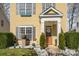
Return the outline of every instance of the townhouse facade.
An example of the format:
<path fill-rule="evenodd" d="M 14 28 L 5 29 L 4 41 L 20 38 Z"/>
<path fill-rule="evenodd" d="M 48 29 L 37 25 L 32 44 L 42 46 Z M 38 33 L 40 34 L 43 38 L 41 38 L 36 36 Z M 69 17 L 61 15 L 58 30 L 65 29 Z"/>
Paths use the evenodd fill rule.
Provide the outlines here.
<path fill-rule="evenodd" d="M 7 16 L 5 15 L 5 11 L 4 4 L 2 3 L 0 3 L 0 32 L 9 32 L 10 30 L 10 26 Z"/>
<path fill-rule="evenodd" d="M 12 32 L 15 36 L 16 34 L 17 39 L 21 41 L 25 39 L 26 39 L 30 40 L 30 44 L 33 42 L 37 42 L 35 43 L 39 44 L 39 41 L 41 33 L 45 33 L 45 35 L 47 42 L 48 46 L 58 46 L 59 44 L 59 34 L 61 31 L 62 28 L 64 32 L 67 32 L 67 4 L 63 3 L 15 3 L 15 4 L 13 3 L 11 4 L 10 5 L 10 32 Z"/>

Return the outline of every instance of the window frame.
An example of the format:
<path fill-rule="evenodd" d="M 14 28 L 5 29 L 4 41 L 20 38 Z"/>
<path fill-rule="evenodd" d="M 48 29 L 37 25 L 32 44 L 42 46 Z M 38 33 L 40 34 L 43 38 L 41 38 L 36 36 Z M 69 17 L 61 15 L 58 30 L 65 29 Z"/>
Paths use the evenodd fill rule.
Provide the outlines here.
<path fill-rule="evenodd" d="M 31 5 L 32 7 L 31 7 L 31 13 L 30 16 L 31 16 L 36 13 L 36 10 L 35 9 L 36 9 L 36 4 L 35 3 L 31 3 Z M 17 15 L 21 15 L 21 13 L 20 13 L 20 3 L 18 3 L 16 4 L 16 13 L 17 13 Z M 25 16 L 29 16 L 26 14 L 27 12 L 26 10 L 27 10 L 27 3 L 24 3 L 25 4 L 25 11 L 24 12 L 25 12 Z M 35 7 L 35 9 L 34 8 Z M 34 4 L 35 4 L 35 5 Z M 34 10 L 35 10 L 35 11 Z"/>
<path fill-rule="evenodd" d="M 50 7 L 51 6 L 55 8 L 55 3 L 42 3 L 42 11 L 43 11 Z M 47 5 L 50 4 L 49 6 Z M 52 4 L 53 4 L 53 5 L 52 6 Z"/>
<path fill-rule="evenodd" d="M 22 34 L 20 33 L 20 31 L 21 33 L 20 28 L 24 28 L 25 30 L 25 36 L 26 34 L 26 29 L 30 27 L 32 32 L 31 35 L 31 39 L 29 39 L 33 41 L 33 33 L 34 35 L 33 30 L 33 26 L 20 26 L 16 27 L 18 28 L 18 33 L 17 31 L 18 37 L 18 39 L 22 39 L 20 35 Z M 29 35 L 29 34 L 28 33 L 28 35 Z"/>

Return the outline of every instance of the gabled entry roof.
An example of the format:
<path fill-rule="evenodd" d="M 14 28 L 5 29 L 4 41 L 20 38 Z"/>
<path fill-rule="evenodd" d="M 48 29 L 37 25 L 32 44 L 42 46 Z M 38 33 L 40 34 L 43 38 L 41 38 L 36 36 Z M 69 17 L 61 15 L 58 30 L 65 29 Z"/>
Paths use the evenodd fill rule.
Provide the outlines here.
<path fill-rule="evenodd" d="M 61 12 L 56 9 L 52 7 L 49 8 L 41 13 L 40 16 L 41 17 L 62 17 L 63 15 Z"/>

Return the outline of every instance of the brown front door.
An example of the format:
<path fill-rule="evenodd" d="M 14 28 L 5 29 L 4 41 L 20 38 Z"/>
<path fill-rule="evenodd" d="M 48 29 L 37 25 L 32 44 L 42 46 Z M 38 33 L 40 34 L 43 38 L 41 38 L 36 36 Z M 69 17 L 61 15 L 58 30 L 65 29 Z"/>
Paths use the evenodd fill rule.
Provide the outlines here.
<path fill-rule="evenodd" d="M 52 33 L 51 30 L 52 32 L 51 26 L 46 26 L 46 37 L 47 45 L 52 45 Z"/>

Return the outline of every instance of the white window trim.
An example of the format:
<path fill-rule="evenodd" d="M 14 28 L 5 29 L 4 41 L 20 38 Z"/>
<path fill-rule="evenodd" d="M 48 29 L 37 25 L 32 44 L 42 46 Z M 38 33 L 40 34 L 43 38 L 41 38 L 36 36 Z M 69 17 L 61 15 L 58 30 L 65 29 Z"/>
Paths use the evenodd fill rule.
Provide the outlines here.
<path fill-rule="evenodd" d="M 33 30 L 33 26 L 16 26 L 19 28 L 23 27 L 28 28 L 26 27 L 31 27 L 32 29 L 32 37 L 31 41 L 33 41 L 33 33 L 34 35 Z M 20 33 L 20 30 L 18 29 L 18 38 L 20 38 L 20 34 L 19 36 Z M 24 30 L 26 31 L 26 29 Z M 25 33 L 26 33 L 27 32 L 25 32 Z"/>
<path fill-rule="evenodd" d="M 20 11 L 19 4 L 20 3 L 17 3 L 16 6 L 16 14 L 19 15 L 20 13 L 20 12 L 19 9 Z"/>
<path fill-rule="evenodd" d="M 33 16 L 33 2 L 32 5 L 32 13 L 31 13 Z"/>
<path fill-rule="evenodd" d="M 25 2 L 25 15 L 26 13 L 27 7 L 26 9 L 27 6 Z"/>
<path fill-rule="evenodd" d="M 17 11 L 20 16 L 20 7 L 18 3 L 18 11 Z M 33 8 L 34 6 L 32 2 L 32 10 L 31 15 L 33 15 L 33 11 L 34 9 Z M 27 7 L 26 9 L 27 3 L 25 3 L 25 15 L 26 13 Z"/>

